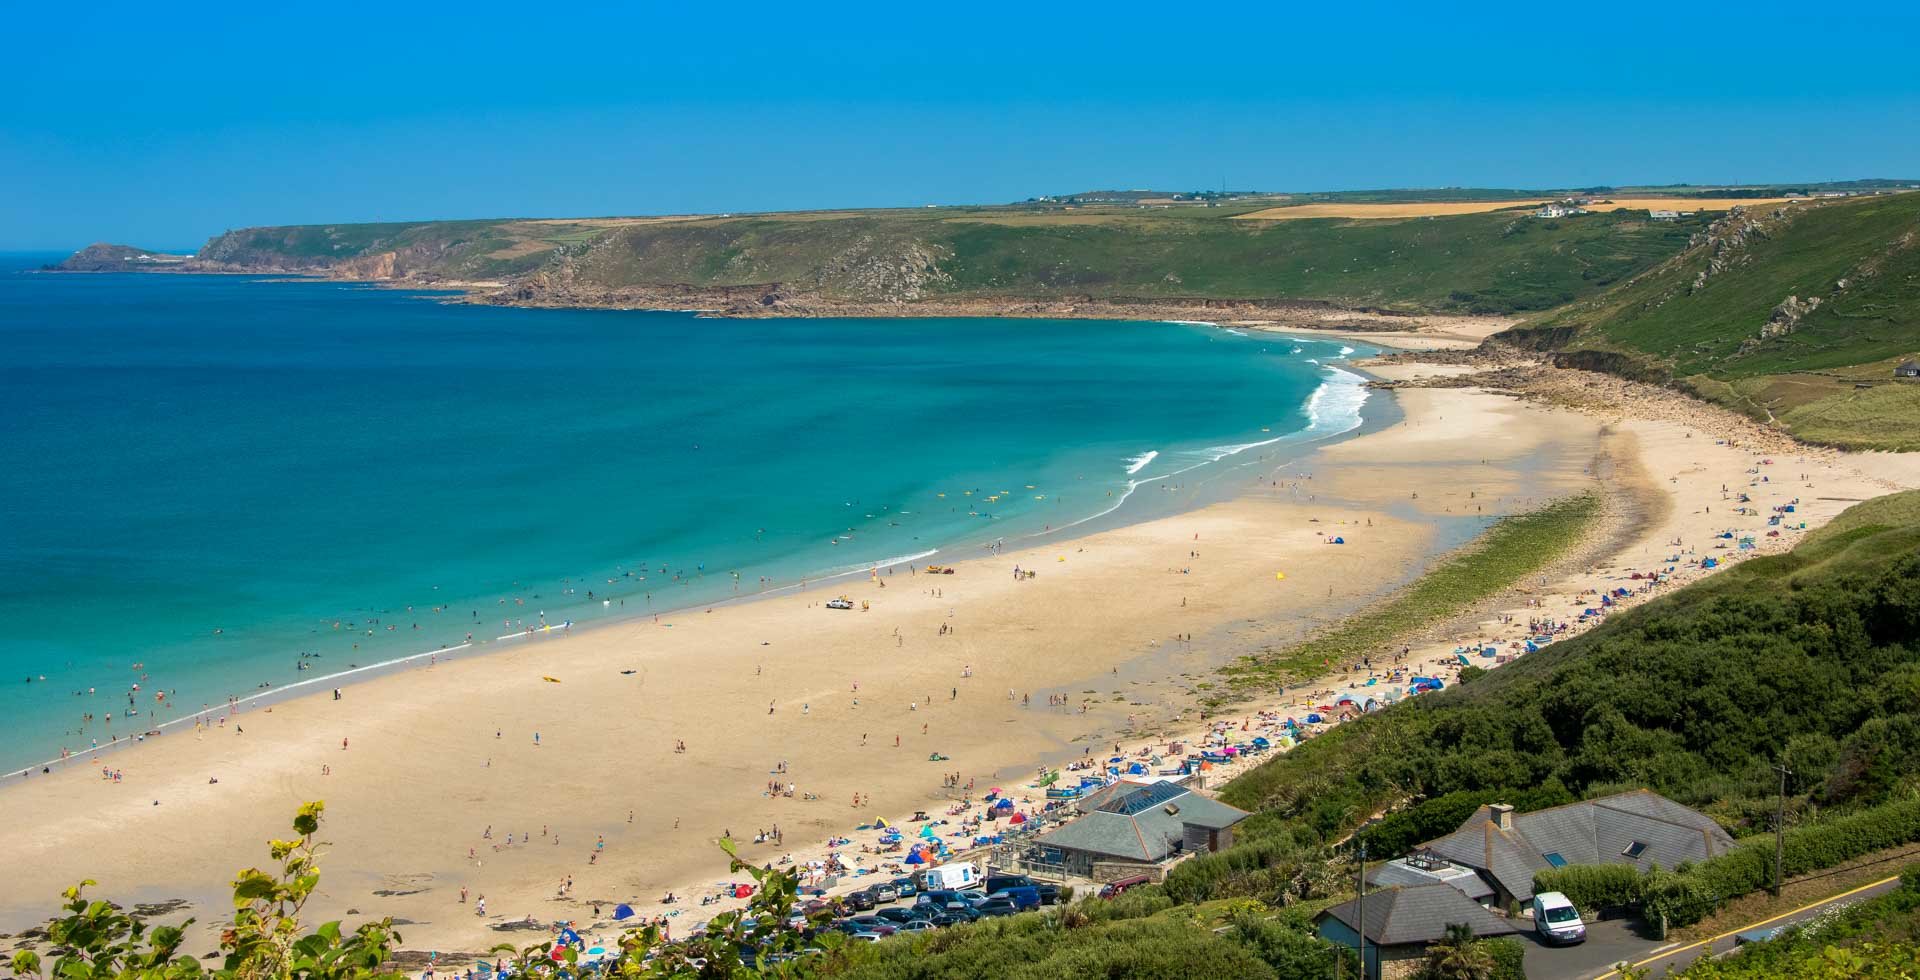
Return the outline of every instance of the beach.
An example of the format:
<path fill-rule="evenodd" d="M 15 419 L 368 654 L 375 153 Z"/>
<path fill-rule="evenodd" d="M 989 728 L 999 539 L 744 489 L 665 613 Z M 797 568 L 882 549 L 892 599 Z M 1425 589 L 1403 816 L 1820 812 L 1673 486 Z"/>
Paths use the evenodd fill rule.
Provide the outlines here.
<path fill-rule="evenodd" d="M 1404 421 L 1285 462 L 1232 501 L 1031 549 L 957 559 L 951 576 L 898 565 L 821 590 L 529 638 L 486 656 L 438 663 L 167 735 L 88 764 L 16 782 L 0 794 L 0 848 L 16 872 L 0 906 L 0 931 L 16 932 L 48 914 L 61 887 L 94 877 L 93 894 L 127 902 L 185 901 L 200 920 L 188 951 L 210 951 L 232 871 L 259 862 L 300 801 L 327 801 L 325 876 L 308 918 L 396 916 L 406 949 L 479 952 L 518 937 L 492 928 L 516 920 L 594 922 L 593 909 L 622 901 L 691 926 L 715 909 L 658 904 L 663 894 L 702 895 L 730 877 L 716 841 L 779 829 L 783 844 L 742 845 L 754 863 L 819 856 L 828 837 L 881 817 L 895 821 L 1001 785 L 1020 798 L 1037 767 L 1146 747 L 1298 709 L 1387 670 L 1334 671 L 1309 692 L 1276 692 L 1207 721 L 1195 706 L 1218 667 L 1262 647 L 1286 643 L 1407 583 L 1433 560 L 1449 521 L 1486 520 L 1587 490 L 1641 502 L 1630 526 L 1594 530 L 1606 556 L 1552 572 L 1421 639 L 1397 667 L 1443 673 L 1462 647 L 1506 646 L 1538 615 L 1571 621 L 1610 584 L 1671 564 L 1670 584 L 1698 576 L 1715 543 L 1723 528 L 1756 526 L 1756 554 L 1791 546 L 1800 529 L 1766 538 L 1766 506 L 1797 498 L 1794 524 L 1815 527 L 1854 501 L 1908 484 L 1910 462 L 1808 450 L 1779 458 L 1716 427 L 1739 423 L 1701 413 L 1679 420 L 1617 407 L 1559 408 L 1467 387 L 1398 390 Z M 1731 514 L 1722 489 L 1761 479 L 1750 516 Z M 1385 365 L 1381 377 L 1417 376 L 1416 366 Z M 461 892 L 488 900 L 481 917 Z M 825 607 L 843 593 L 853 609 Z"/>

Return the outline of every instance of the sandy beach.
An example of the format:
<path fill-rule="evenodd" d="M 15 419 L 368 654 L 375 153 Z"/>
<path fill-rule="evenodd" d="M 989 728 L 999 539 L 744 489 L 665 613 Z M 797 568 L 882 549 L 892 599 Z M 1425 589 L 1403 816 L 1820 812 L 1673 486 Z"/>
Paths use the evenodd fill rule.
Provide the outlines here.
<path fill-rule="evenodd" d="M 1743 421 L 1703 411 L 1678 419 L 1621 406 L 1561 409 L 1470 388 L 1400 390 L 1405 421 L 1291 461 L 1231 502 L 1065 542 L 957 562 L 953 576 L 895 567 L 833 588 L 532 639 L 483 657 L 440 663 L 163 737 L 88 765 L 16 782 L 0 793 L 0 843 L 13 885 L 0 896 L 0 932 L 42 922 L 63 886 L 95 877 L 93 894 L 131 903 L 185 900 L 201 922 L 188 950 L 208 952 L 234 870 L 260 861 L 300 801 L 326 800 L 331 851 L 310 919 L 394 915 L 408 949 L 481 951 L 519 937 L 490 927 L 521 918 L 592 920 L 593 905 L 626 902 L 653 913 L 663 892 L 698 896 L 729 876 L 715 840 L 779 828 L 785 843 L 744 846 L 753 861 L 820 854 L 825 838 L 877 817 L 898 819 L 976 788 L 1027 783 L 1036 766 L 1208 732 L 1193 703 L 1215 668 L 1248 651 L 1290 640 L 1406 584 L 1444 548 L 1438 519 L 1491 519 L 1590 488 L 1654 500 L 1607 558 L 1551 574 L 1420 640 L 1406 666 L 1432 669 L 1464 644 L 1508 644 L 1531 616 L 1569 617 L 1631 572 L 1672 565 L 1671 584 L 1699 575 L 1699 555 L 1739 556 L 1791 547 L 1800 530 L 1765 538 L 1767 507 L 1796 498 L 1795 523 L 1816 527 L 1853 501 L 1915 483 L 1912 461 L 1805 450 L 1776 457 L 1773 445 L 1739 440 Z M 1300 695 L 1279 695 L 1232 712 L 1239 720 L 1300 705 Z M 1757 534 L 1754 552 L 1712 550 L 1726 527 Z M 1721 485 L 1753 494 L 1753 516 L 1734 513 Z M 1364 682 L 1364 673 L 1327 677 L 1325 691 Z M 1419 365 L 1377 367 L 1383 378 L 1418 375 Z M 836 593 L 854 600 L 851 611 L 824 607 Z M 688 925 L 714 910 L 680 907 Z M 768 795 L 774 782 L 796 789 L 794 797 Z M 461 892 L 488 900 L 483 918 Z"/>

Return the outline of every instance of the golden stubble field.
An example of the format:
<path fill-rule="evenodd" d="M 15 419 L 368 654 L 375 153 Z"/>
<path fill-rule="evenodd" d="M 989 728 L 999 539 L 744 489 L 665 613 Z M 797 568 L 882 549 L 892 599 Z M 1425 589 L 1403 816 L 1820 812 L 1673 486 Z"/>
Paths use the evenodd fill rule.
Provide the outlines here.
<path fill-rule="evenodd" d="M 1372 219 L 1400 219 L 1481 213 L 1513 208 L 1540 206 L 1548 202 L 1537 199 L 1471 202 L 1333 203 L 1276 207 L 1236 216 L 1239 220 L 1298 220 L 1322 218 Z M 1611 211 L 1629 209 L 1692 211 L 1725 211 L 1737 206 L 1752 207 L 1770 206 L 1789 202 L 1787 198 L 1690 198 L 1623 197 L 1585 206 L 1588 211 Z"/>

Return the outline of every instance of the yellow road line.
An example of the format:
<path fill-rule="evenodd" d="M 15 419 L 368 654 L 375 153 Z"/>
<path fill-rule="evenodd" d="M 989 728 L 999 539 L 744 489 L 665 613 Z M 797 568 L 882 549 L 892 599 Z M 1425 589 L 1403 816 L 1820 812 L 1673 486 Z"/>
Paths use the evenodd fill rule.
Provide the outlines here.
<path fill-rule="evenodd" d="M 1703 945 L 1710 945 L 1722 939 L 1825 905 L 1830 904 L 1858 893 L 1892 882 L 1898 881 L 1900 876 L 1896 875 L 1863 885 L 1842 893 L 1818 900 L 1758 922 L 1748 924 L 1718 935 L 1665 951 L 1630 965 L 1637 968 L 1687 951 Z M 1602 975 L 1596 980 L 1608 980 L 1619 975 L 1617 970 Z"/>

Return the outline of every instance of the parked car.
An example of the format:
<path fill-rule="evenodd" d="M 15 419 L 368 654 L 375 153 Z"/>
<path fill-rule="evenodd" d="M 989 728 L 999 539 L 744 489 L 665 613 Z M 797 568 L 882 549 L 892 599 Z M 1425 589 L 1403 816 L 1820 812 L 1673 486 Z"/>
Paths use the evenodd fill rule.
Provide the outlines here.
<path fill-rule="evenodd" d="M 934 890 L 924 890 L 918 893 L 915 899 L 916 906 L 929 906 L 939 909 L 944 909 L 949 903 L 961 900 L 962 892 L 951 890 L 938 889 Z"/>
<path fill-rule="evenodd" d="M 865 888 L 845 895 L 845 902 L 851 908 L 857 911 L 867 911 L 875 908 L 877 901 L 873 893 Z"/>
<path fill-rule="evenodd" d="M 950 912 L 942 911 L 929 920 L 934 926 L 943 927 L 966 924 L 975 921 L 975 917 L 959 912 Z"/>
<path fill-rule="evenodd" d="M 926 917 L 921 910 L 912 907 L 902 906 L 892 906 L 887 908 L 881 909 L 874 913 L 875 917 L 880 918 L 896 925 L 903 925 L 909 922 L 920 920 Z"/>
<path fill-rule="evenodd" d="M 898 929 L 895 924 L 875 916 L 866 916 L 862 915 L 846 920 L 856 931 L 863 931 L 874 932 L 884 936 L 893 934 Z"/>
<path fill-rule="evenodd" d="M 1011 886 L 999 890 L 990 892 L 988 898 L 993 899 L 1004 898 L 1014 903 L 1017 909 L 1023 911 L 1036 908 L 1042 905 L 1039 890 L 1034 886 Z"/>
<path fill-rule="evenodd" d="M 1025 874 L 993 874 L 986 877 L 985 892 L 991 894 L 1013 887 L 1032 887 L 1038 890 L 1040 905 L 1053 905 L 1059 903 L 1059 886 L 1037 881 Z"/>
<path fill-rule="evenodd" d="M 1550 945 L 1568 945 L 1582 943 L 1586 937 L 1586 930 L 1576 907 L 1562 892 L 1548 892 L 1534 895 L 1531 903 L 1537 934 L 1542 941 Z"/>
<path fill-rule="evenodd" d="M 1005 916 L 1015 914 L 1021 909 L 1012 899 L 1001 897 L 992 897 L 983 901 L 976 906 L 976 911 L 983 917 Z"/>
<path fill-rule="evenodd" d="M 896 889 L 898 898 L 903 899 L 914 898 L 917 894 L 918 888 L 911 876 L 903 876 L 894 879 L 891 883 Z"/>
<path fill-rule="evenodd" d="M 1150 883 L 1151 879 L 1143 874 L 1116 879 L 1105 886 L 1099 891 L 1099 898 L 1110 899 L 1117 896 L 1134 887 L 1144 884 Z"/>
<path fill-rule="evenodd" d="M 917 933 L 937 930 L 938 926 L 933 922 L 928 920 L 916 920 L 902 924 L 899 931 L 903 933 Z"/>
<path fill-rule="evenodd" d="M 887 903 L 895 901 L 901 897 L 898 888 L 890 883 L 883 883 L 872 886 L 869 890 L 873 893 L 876 903 Z"/>

